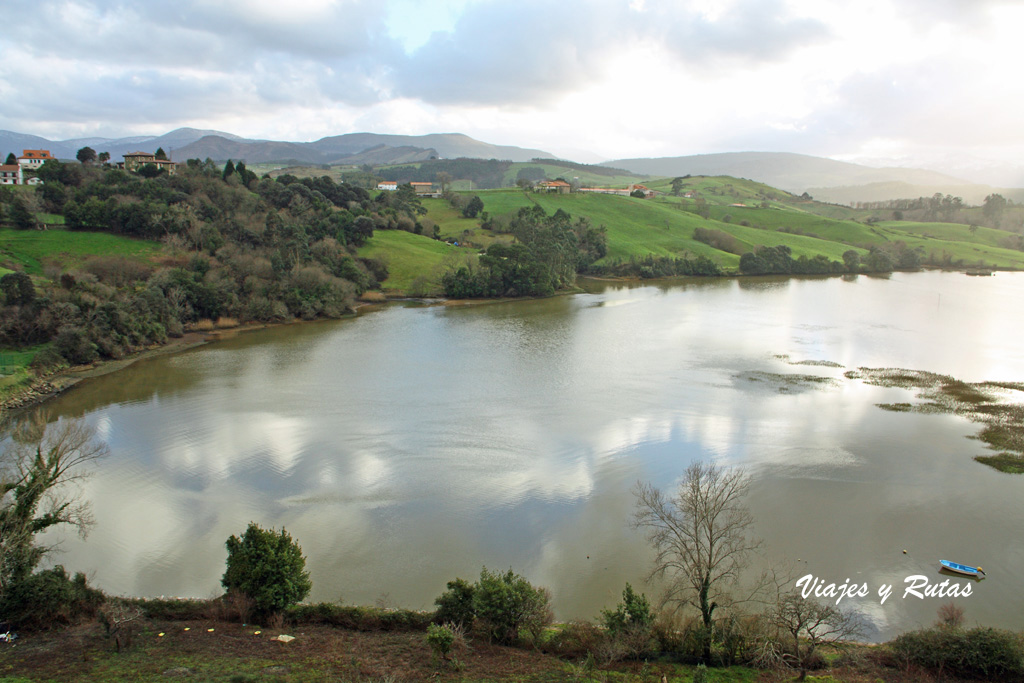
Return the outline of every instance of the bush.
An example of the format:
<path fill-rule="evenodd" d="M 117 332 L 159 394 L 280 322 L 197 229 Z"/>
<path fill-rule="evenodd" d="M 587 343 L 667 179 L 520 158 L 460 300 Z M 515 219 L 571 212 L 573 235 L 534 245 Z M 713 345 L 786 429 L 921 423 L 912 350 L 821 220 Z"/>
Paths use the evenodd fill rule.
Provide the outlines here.
<path fill-rule="evenodd" d="M 104 599 L 101 591 L 88 587 L 84 573 L 76 573 L 74 578 L 69 578 L 63 566 L 58 565 L 52 569 L 36 572 L 10 585 L 0 601 L 0 613 L 15 629 L 36 630 L 70 625 L 95 616 Z"/>
<path fill-rule="evenodd" d="M 280 534 L 273 529 L 265 530 L 251 522 L 242 538 L 231 536 L 226 543 L 228 551 L 227 568 L 222 578 L 222 584 L 229 592 L 234 590 L 253 599 L 256 617 L 262 619 L 277 614 L 306 597 L 312 586 L 300 547 L 282 527 Z"/>
<path fill-rule="evenodd" d="M 490 640 L 502 644 L 514 644 L 519 638 L 520 630 L 525 630 L 536 644 L 543 629 L 554 620 L 550 607 L 550 593 L 544 588 L 534 587 L 524 578 L 516 574 L 510 569 L 503 574 L 491 572 L 484 567 L 479 581 L 475 587 L 472 604 L 476 615 L 484 624 L 485 631 Z"/>
<path fill-rule="evenodd" d="M 623 598 L 615 610 L 601 610 L 602 619 L 610 637 L 618 643 L 624 656 L 635 657 L 648 650 L 651 638 L 651 630 L 654 618 L 648 601 L 645 595 L 635 593 L 628 582 L 622 594 Z"/>
<path fill-rule="evenodd" d="M 949 672 L 959 676 L 979 677 L 987 679 L 1006 678 L 1024 673 L 1024 648 L 1019 635 L 1009 631 L 984 627 L 978 627 L 966 631 L 946 626 L 903 633 L 889 644 L 893 654 L 905 665 L 915 665 L 941 672 Z"/>
<path fill-rule="evenodd" d="M 452 623 L 467 627 L 471 626 L 475 618 L 474 603 L 474 586 L 464 579 L 458 578 L 447 583 L 447 591 L 436 599 L 434 604 L 438 606 L 435 616 L 435 620 L 440 623 Z"/>
<path fill-rule="evenodd" d="M 455 635 L 451 628 L 445 625 L 429 624 L 425 639 L 427 643 L 431 648 L 434 658 L 447 659 L 455 639 Z"/>

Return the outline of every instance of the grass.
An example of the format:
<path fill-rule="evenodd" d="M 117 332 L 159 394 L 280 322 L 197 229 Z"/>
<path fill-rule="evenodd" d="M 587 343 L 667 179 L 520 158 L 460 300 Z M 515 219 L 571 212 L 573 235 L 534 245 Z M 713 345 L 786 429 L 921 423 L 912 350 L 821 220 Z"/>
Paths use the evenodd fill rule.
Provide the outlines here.
<path fill-rule="evenodd" d="M 359 250 L 360 257 L 381 258 L 388 264 L 389 275 L 383 286 L 384 292 L 408 294 L 417 296 L 437 293 L 440 289 L 440 279 L 448 260 L 456 261 L 462 253 L 475 258 L 475 251 L 452 246 L 444 242 L 399 230 L 379 231 Z"/>
<path fill-rule="evenodd" d="M 156 242 L 97 232 L 71 231 L 58 228 L 52 228 L 44 231 L 0 229 L 0 264 L 20 266 L 26 273 L 38 275 L 42 274 L 44 266 L 50 262 L 59 264 L 64 268 L 77 266 L 91 256 L 116 255 L 150 262 L 162 253 L 162 245 Z"/>
<path fill-rule="evenodd" d="M 915 390 L 917 398 L 924 400 L 918 404 L 900 403 L 877 404 L 880 408 L 894 412 L 937 413 L 957 414 L 983 426 L 976 438 L 1001 453 L 989 456 L 976 456 L 975 460 L 1006 473 L 1024 474 L 1024 405 L 1005 400 L 1006 392 L 1019 392 L 1022 388 L 1019 383 L 984 382 L 967 383 L 948 376 L 925 372 L 889 368 L 881 369 L 861 368 L 857 371 L 846 373 L 847 378 L 862 378 L 866 383 L 888 387 L 897 387 Z"/>

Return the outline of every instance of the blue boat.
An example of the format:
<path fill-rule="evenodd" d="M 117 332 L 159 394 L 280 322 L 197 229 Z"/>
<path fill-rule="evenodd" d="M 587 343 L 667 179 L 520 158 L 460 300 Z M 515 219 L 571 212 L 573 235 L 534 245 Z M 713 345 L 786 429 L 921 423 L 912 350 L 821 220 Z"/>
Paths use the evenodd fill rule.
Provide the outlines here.
<path fill-rule="evenodd" d="M 951 571 L 969 576 L 985 576 L 985 573 L 981 567 L 974 567 L 945 560 L 939 560 L 942 567 Z"/>

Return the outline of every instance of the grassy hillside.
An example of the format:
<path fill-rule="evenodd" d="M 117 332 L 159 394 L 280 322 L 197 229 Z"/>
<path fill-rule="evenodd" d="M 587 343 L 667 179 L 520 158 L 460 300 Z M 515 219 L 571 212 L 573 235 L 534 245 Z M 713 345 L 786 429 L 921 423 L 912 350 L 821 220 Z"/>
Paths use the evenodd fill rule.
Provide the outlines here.
<path fill-rule="evenodd" d="M 52 262 L 67 268 L 76 266 L 91 256 L 119 256 L 148 261 L 162 253 L 162 245 L 157 242 L 123 237 L 107 233 L 74 231 L 51 227 L 44 231 L 0 230 L 0 267 L 19 268 L 30 274 L 41 275 L 45 264 Z"/>
<path fill-rule="evenodd" d="M 360 257 L 379 258 L 388 265 L 389 275 L 383 286 L 384 292 L 423 295 L 437 292 L 446 259 L 456 264 L 462 254 L 475 255 L 476 250 L 461 249 L 444 242 L 398 230 L 378 230 L 359 251 Z"/>
<path fill-rule="evenodd" d="M 608 254 L 597 266 L 650 256 L 661 257 L 706 256 L 730 273 L 737 271 L 740 253 L 767 246 L 785 245 L 791 249 L 793 258 L 822 256 L 841 263 L 845 252 L 852 249 L 864 256 L 872 246 L 891 247 L 901 242 L 920 253 L 926 263 L 956 267 L 980 266 L 1013 269 L 1024 268 L 1021 236 L 1007 231 L 958 224 L 899 221 L 868 223 L 871 213 L 813 202 L 755 181 L 719 176 L 686 178 L 679 196 L 672 195 L 672 178 L 646 179 L 642 184 L 661 193 L 650 199 L 581 193 L 567 194 L 524 192 L 520 189 L 478 190 L 471 193 L 480 196 L 489 216 L 511 216 L 523 207 L 538 205 L 551 215 L 560 208 L 575 217 L 581 216 L 606 229 Z M 392 291 L 405 291 L 417 277 L 420 290 L 425 282 L 435 287 L 446 265 L 436 241 L 406 233 L 393 235 L 378 232 L 364 255 L 386 256 L 393 272 L 385 286 Z M 481 229 L 479 219 L 466 219 L 443 199 L 425 199 L 426 218 L 438 226 L 440 238 L 483 250 L 496 240 L 508 240 L 512 237 Z M 736 240 L 726 252 L 694 239 L 698 228 L 726 233 Z M 706 204 L 708 219 L 698 215 L 698 197 Z M 604 184 L 614 185 L 615 176 L 603 176 Z"/>

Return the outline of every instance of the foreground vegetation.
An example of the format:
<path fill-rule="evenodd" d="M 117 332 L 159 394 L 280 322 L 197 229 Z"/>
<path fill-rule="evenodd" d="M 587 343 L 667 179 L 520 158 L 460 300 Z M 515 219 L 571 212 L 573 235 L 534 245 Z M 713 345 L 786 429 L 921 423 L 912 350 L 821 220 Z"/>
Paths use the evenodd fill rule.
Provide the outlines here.
<path fill-rule="evenodd" d="M 812 678 L 835 681 L 924 680 L 945 674 L 1010 681 L 1024 678 L 1024 641 L 1020 634 L 985 627 L 963 628 L 963 611 L 951 602 L 941 608 L 936 626 L 903 634 L 890 643 L 872 647 L 848 642 L 860 631 L 855 618 L 824 601 L 795 594 L 785 582 L 757 589 L 759 609 L 742 608 L 740 571 L 760 543 L 750 535 L 751 516 L 744 502 L 750 479 L 741 471 L 694 462 L 673 493 L 638 485 L 635 525 L 644 530 L 657 553 L 654 572 L 668 579 L 663 608 L 655 610 L 646 596 L 626 584 L 620 603 L 591 619 L 553 625 L 550 592 L 513 571 L 482 570 L 477 581 L 454 578 L 437 598 L 435 612 L 301 603 L 312 587 L 300 545 L 287 533 L 250 524 L 244 534 L 228 538 L 223 597 L 206 600 L 149 600 L 107 596 L 88 586 L 84 575 L 69 576 L 63 567 L 37 569 L 48 548 L 37 543 L 36 534 L 51 526 L 88 524 L 86 507 L 73 499 L 49 496 L 81 475 L 80 466 L 105 454 L 91 430 L 78 421 L 22 423 L 15 446 L 4 452 L 0 473 L 0 614 L 4 615 L 0 681 L 125 681 L 183 677 L 209 681 L 380 681 L 437 679 L 456 681 L 768 681 Z"/>

